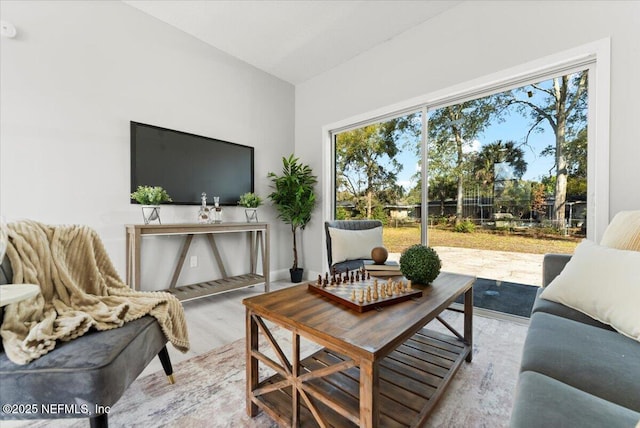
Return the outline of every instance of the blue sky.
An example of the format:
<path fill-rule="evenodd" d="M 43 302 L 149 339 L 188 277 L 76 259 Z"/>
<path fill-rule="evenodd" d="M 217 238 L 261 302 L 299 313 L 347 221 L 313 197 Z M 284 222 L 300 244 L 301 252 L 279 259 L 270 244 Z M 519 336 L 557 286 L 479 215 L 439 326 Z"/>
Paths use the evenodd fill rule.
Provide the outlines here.
<path fill-rule="evenodd" d="M 549 175 L 549 170 L 553 167 L 554 161 L 553 157 L 540 155 L 544 148 L 554 144 L 554 134 L 547 123 L 543 122 L 541 126 L 545 132 L 535 132 L 530 134 L 528 144 L 522 146 L 527 164 L 527 170 L 523 176 L 523 180 L 531 180 L 540 181 L 541 177 Z M 530 119 L 515 112 L 505 117 L 505 122 L 492 124 L 481 134 L 477 137 L 477 141 L 474 145 L 474 149 L 478 150 L 483 146 L 499 140 L 508 141 L 515 141 L 516 145 L 524 144 L 527 132 L 530 126 Z M 401 153 L 398 157 L 398 161 L 403 165 L 403 169 L 398 175 L 398 181 L 407 190 L 414 186 L 410 181 L 417 169 L 417 160 L 413 151 L 408 150 Z"/>

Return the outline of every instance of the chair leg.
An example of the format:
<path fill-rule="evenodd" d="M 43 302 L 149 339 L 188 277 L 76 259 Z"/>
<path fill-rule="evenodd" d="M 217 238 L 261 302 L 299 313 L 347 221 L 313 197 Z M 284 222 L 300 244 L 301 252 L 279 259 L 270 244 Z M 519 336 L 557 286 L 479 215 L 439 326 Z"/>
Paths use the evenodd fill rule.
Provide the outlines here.
<path fill-rule="evenodd" d="M 108 428 L 108 415 L 107 413 L 103 413 L 92 417 L 90 419 L 90 428 Z"/>
<path fill-rule="evenodd" d="M 168 378 L 170 384 L 174 384 L 175 380 L 173 374 L 173 370 L 168 351 L 165 345 L 158 354 L 160 360 L 163 368 Z"/>

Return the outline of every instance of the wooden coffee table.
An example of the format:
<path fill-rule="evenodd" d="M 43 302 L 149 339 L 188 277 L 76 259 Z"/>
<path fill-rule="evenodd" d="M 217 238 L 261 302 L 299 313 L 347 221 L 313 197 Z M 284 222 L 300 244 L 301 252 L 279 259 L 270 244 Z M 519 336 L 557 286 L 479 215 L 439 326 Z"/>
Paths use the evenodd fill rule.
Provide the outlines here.
<path fill-rule="evenodd" d="M 243 300 L 246 309 L 247 373 L 246 401 L 248 415 L 255 416 L 261 408 L 282 426 L 350 426 L 369 427 L 422 426 L 463 360 L 472 361 L 472 316 L 473 306 L 472 287 L 475 277 L 442 272 L 431 286 L 413 285 L 424 290 L 422 297 L 363 313 L 359 313 L 325 297 L 309 291 L 307 283 Z M 464 333 L 459 334 L 439 316 L 446 308 L 464 293 Z M 291 355 L 287 356 L 267 325 L 265 319 L 292 332 Z M 301 360 L 300 346 L 301 336 L 324 347 L 312 355 Z M 423 327 L 435 318 L 443 323 L 455 336 L 447 335 L 428 330 Z M 259 331 L 277 354 L 277 362 L 270 358 L 259 348 Z M 267 379 L 259 379 L 259 362 L 276 372 Z"/>

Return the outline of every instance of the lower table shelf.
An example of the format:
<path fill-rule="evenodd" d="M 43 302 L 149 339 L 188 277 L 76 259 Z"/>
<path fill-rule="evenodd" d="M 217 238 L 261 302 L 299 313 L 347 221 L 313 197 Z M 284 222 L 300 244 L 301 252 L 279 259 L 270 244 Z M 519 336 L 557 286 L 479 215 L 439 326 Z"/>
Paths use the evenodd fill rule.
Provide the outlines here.
<path fill-rule="evenodd" d="M 451 379 L 470 351 L 469 347 L 454 337 L 427 329 L 423 329 L 381 361 L 379 366 L 380 398 L 380 416 L 379 427 L 405 427 L 421 426 L 428 415 L 432 410 Z M 351 420 L 357 420 L 359 415 L 359 384 L 360 374 L 358 366 L 320 378 L 316 378 L 306 383 L 304 387 L 322 395 L 323 399 L 311 398 L 312 402 L 321 412 L 331 426 L 337 427 L 358 426 Z M 277 420 L 290 421 L 292 414 L 292 398 L 291 386 L 257 396 L 255 403 Z M 331 350 L 324 348 L 301 361 L 301 372 L 309 372 L 340 363 L 348 359 Z M 300 426 L 318 426 L 310 412 L 303 402 L 300 412 Z M 260 382 L 259 388 L 284 380 L 277 374 Z M 339 413 L 348 413 L 349 419 Z"/>
<path fill-rule="evenodd" d="M 251 273 L 214 280 L 162 290 L 170 293 L 177 297 L 180 301 L 186 301 L 241 288 L 251 286 L 265 282 L 265 277 L 262 275 Z"/>

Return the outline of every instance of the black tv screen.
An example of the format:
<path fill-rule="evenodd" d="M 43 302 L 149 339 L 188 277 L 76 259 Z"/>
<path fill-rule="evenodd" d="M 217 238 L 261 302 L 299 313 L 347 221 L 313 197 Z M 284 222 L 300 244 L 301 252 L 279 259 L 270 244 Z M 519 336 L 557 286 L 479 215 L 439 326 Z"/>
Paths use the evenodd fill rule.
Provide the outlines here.
<path fill-rule="evenodd" d="M 131 192 L 135 191 L 139 185 L 162 186 L 173 200 L 172 204 L 191 205 L 201 205 L 201 193 L 207 193 L 207 205 L 213 205 L 213 196 L 219 196 L 221 205 L 236 205 L 241 194 L 254 191 L 254 148 L 234 143 L 131 121 L 130 125 L 131 137 Z"/>

